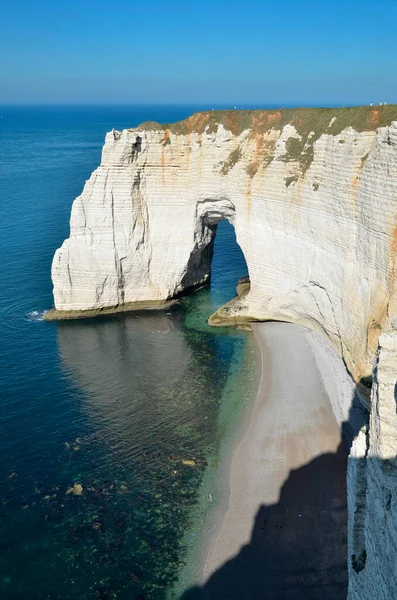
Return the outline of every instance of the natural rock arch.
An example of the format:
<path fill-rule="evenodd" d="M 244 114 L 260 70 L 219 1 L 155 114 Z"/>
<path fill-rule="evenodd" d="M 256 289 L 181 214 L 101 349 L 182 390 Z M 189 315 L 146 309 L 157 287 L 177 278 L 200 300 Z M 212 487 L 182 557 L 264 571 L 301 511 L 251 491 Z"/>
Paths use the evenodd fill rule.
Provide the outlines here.
<path fill-rule="evenodd" d="M 199 286 L 207 281 L 210 275 L 214 244 L 218 224 L 224 220 L 228 220 L 234 227 L 235 223 L 236 208 L 232 201 L 227 198 L 219 198 L 211 199 L 205 198 L 197 201 L 194 219 L 193 246 L 186 267 L 186 271 L 181 280 L 181 287 L 180 291 L 184 293 Z"/>
<path fill-rule="evenodd" d="M 143 307 L 164 306 L 172 297 L 204 283 L 208 275 L 214 226 L 222 218 L 233 219 L 237 240 L 244 254 L 251 278 L 251 291 L 237 307 L 240 319 L 293 321 L 325 333 L 342 356 L 356 382 L 370 375 L 380 332 L 388 328 L 397 310 L 396 268 L 397 121 L 387 121 L 393 110 L 386 107 L 385 114 L 326 110 L 270 113 L 265 111 L 204 115 L 167 128 L 153 123 L 107 135 L 100 164 L 73 205 L 70 237 L 55 254 L 52 271 L 56 311 L 49 314 L 48 319 Z M 385 126 L 375 128 L 381 116 Z"/>
<path fill-rule="evenodd" d="M 233 218 L 237 240 L 245 256 L 251 279 L 251 292 L 233 307 L 236 318 L 251 320 L 277 319 L 297 322 L 322 332 L 331 340 L 357 384 L 370 375 L 376 362 L 369 433 L 361 431 L 352 450 L 353 465 L 363 458 L 368 474 L 367 508 L 363 520 L 367 545 L 367 567 L 357 574 L 350 570 L 352 600 L 379 597 L 385 600 L 395 596 L 396 553 L 391 550 L 385 558 L 385 547 L 395 539 L 396 509 L 391 499 L 395 489 L 396 419 L 394 391 L 397 350 L 397 332 L 382 334 L 377 356 L 379 334 L 389 330 L 397 312 L 397 106 L 377 108 L 359 107 L 348 109 L 306 109 L 266 111 L 234 111 L 199 113 L 180 123 L 165 126 L 153 123 L 107 135 L 100 165 L 73 204 L 70 237 L 55 254 L 52 269 L 55 309 L 47 314 L 47 319 L 70 318 L 137 308 L 165 306 L 171 298 L 204 282 L 208 276 L 216 219 Z M 360 487 L 349 481 L 349 512 L 352 516 L 359 506 Z"/>

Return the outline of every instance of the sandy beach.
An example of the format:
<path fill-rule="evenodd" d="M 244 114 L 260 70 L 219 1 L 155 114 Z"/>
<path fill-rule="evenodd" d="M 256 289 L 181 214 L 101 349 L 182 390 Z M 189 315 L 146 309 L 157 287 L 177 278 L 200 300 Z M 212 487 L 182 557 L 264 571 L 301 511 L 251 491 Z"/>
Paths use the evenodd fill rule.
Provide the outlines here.
<path fill-rule="evenodd" d="M 221 600 L 270 598 L 276 600 L 341 600 L 347 596 L 346 539 L 346 466 L 347 454 L 341 443 L 341 430 L 333 411 L 327 393 L 335 376 L 335 365 L 320 360 L 317 336 L 303 327 L 286 323 L 254 324 L 254 331 L 261 355 L 261 379 L 256 399 L 244 430 L 237 438 L 230 462 L 228 500 L 218 513 L 204 553 L 201 586 L 186 592 L 183 599 L 202 598 Z M 351 394 L 350 383 L 345 381 L 345 394 Z"/>

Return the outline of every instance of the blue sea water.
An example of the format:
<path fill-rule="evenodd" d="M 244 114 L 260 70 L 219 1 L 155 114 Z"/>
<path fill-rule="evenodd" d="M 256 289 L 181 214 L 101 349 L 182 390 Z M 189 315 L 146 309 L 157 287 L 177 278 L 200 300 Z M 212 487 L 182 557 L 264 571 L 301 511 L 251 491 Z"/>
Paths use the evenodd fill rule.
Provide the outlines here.
<path fill-rule="evenodd" d="M 0 595 L 3 600 L 29 599 L 163 599 L 176 580 L 184 559 L 183 540 L 191 524 L 208 458 L 216 453 L 219 437 L 219 412 L 229 378 L 244 365 L 248 337 L 244 331 L 211 329 L 204 323 L 209 314 L 234 295 L 236 280 L 247 273 L 245 262 L 229 223 L 220 223 L 216 239 L 211 287 L 182 300 L 181 304 L 168 311 L 119 315 L 100 319 L 48 324 L 41 319 L 44 311 L 52 307 L 51 262 L 54 251 L 67 236 L 71 204 L 98 163 L 106 130 L 134 126 L 145 120 L 170 122 L 189 116 L 197 107 L 147 107 L 0 107 L 0 190 L 1 194 L 0 265 Z M 182 464 L 185 459 L 194 460 L 196 467 Z"/>

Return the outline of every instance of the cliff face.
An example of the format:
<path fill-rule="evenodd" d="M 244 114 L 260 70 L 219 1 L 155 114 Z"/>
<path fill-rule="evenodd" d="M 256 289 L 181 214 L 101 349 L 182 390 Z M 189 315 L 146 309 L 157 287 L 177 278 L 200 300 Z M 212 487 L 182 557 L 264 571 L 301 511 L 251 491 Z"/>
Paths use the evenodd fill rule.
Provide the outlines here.
<path fill-rule="evenodd" d="M 371 410 L 369 427 L 362 429 L 353 444 L 349 459 L 348 473 L 349 549 L 348 563 L 349 571 L 349 600 L 391 600 L 397 597 L 397 466 L 396 462 L 397 446 L 396 382 L 397 372 L 397 330 L 383 334 L 380 338 L 371 396 Z"/>
<path fill-rule="evenodd" d="M 101 163 L 73 204 L 70 237 L 55 254 L 52 269 L 56 310 L 48 318 L 68 318 L 91 313 L 85 311 L 155 306 L 205 282 L 209 275 L 216 224 L 226 218 L 235 225 L 237 240 L 245 255 L 251 282 L 250 292 L 216 315 L 221 322 L 274 319 L 296 322 L 326 334 L 342 357 L 364 400 L 370 393 L 361 380 L 371 375 L 380 333 L 389 330 L 397 310 L 396 275 L 397 236 L 397 106 L 373 108 L 288 110 L 284 111 L 234 111 L 201 113 L 174 125 L 145 124 L 137 128 L 107 134 Z M 397 597 L 396 529 L 397 517 L 394 464 L 397 449 L 396 396 L 397 349 L 396 332 L 381 336 L 372 394 L 370 429 L 360 433 L 353 446 L 349 468 L 349 559 L 351 600 L 390 599 Z"/>
<path fill-rule="evenodd" d="M 355 380 L 370 374 L 379 332 L 389 325 L 390 316 L 396 314 L 397 186 L 397 120 L 397 106 L 374 109 L 305 109 L 293 111 L 233 111 L 196 114 L 188 120 L 168 127 L 154 124 L 107 134 L 101 162 L 72 207 L 70 237 L 55 254 L 52 270 L 55 304 L 57 311 L 81 311 L 138 302 L 166 300 L 205 281 L 209 274 L 213 240 L 217 222 L 225 218 L 235 224 L 237 240 L 245 255 L 251 280 L 251 291 L 233 310 L 240 317 L 293 321 L 325 332 L 342 355 Z"/>

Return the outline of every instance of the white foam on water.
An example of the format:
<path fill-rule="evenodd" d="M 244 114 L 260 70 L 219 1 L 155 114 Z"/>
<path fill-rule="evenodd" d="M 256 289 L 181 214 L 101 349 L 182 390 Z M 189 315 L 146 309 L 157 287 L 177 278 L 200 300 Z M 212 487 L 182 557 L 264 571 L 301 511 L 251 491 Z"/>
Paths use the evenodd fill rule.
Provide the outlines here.
<path fill-rule="evenodd" d="M 48 311 L 40 311 L 35 310 L 28 312 L 25 316 L 26 320 L 34 322 L 37 321 L 42 321 L 44 317 L 44 314 Z"/>

